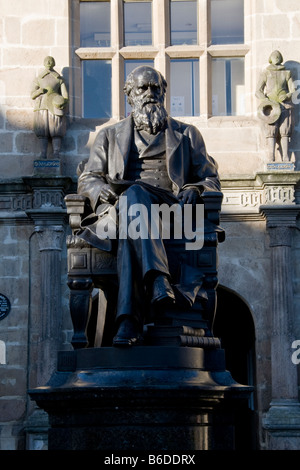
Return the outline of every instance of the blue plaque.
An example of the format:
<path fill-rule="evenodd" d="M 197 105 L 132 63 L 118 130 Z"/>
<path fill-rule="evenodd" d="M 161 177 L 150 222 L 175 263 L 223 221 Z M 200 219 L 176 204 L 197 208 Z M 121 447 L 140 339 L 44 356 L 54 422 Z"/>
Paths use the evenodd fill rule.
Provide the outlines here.
<path fill-rule="evenodd" d="M 294 171 L 295 166 L 294 163 L 288 162 L 276 162 L 272 163 L 267 163 L 267 170 L 272 171 Z"/>
<path fill-rule="evenodd" d="M 0 295 L 0 320 L 4 319 L 9 313 L 11 308 L 11 305 L 9 300 L 5 295 L 1 294 Z"/>
<path fill-rule="evenodd" d="M 48 160 L 44 159 L 46 160 L 35 160 L 34 163 L 34 167 L 37 168 L 59 168 L 60 166 L 60 160 Z"/>

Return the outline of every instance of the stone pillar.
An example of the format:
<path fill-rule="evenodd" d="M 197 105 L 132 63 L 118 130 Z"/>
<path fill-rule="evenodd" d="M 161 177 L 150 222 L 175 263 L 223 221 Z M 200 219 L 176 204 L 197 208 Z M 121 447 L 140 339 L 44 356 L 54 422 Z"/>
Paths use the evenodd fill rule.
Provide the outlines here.
<path fill-rule="evenodd" d="M 64 206 L 64 197 L 70 182 L 70 178 L 37 176 L 37 177 L 26 178 L 26 183 L 32 188 L 33 198 L 32 208 L 26 212 L 35 225 L 34 231 L 36 235 L 38 247 L 40 254 L 39 264 L 40 288 L 40 296 L 37 295 L 36 301 L 32 300 L 32 308 L 36 321 L 34 327 L 34 332 L 30 332 L 30 336 L 34 338 L 32 342 L 32 348 L 36 349 L 36 385 L 43 385 L 48 381 L 55 369 L 61 331 L 61 254 L 67 220 L 66 210 Z M 39 305 L 35 302 L 40 298 Z"/>
<path fill-rule="evenodd" d="M 267 431 L 269 449 L 288 449 L 299 448 L 300 440 L 300 405 L 298 399 L 298 385 L 297 368 L 292 362 L 291 357 L 292 351 L 291 346 L 294 339 L 293 332 L 293 281 L 291 248 L 292 244 L 292 233 L 296 225 L 296 220 L 300 207 L 296 205 L 274 205 L 260 207 L 266 218 L 268 232 L 270 237 L 272 280 L 272 320 L 271 343 L 272 377 L 272 400 L 264 421 L 264 427 Z"/>
<path fill-rule="evenodd" d="M 40 330 L 37 370 L 37 385 L 43 385 L 48 381 L 56 366 L 56 356 L 59 346 L 60 335 L 62 330 L 61 291 L 61 257 L 62 245 L 64 238 L 64 229 L 63 225 L 39 225 L 34 228 L 37 235 L 40 253 L 40 265 L 41 269 L 40 286 L 42 295 L 41 298 L 41 310 L 39 332 Z"/>
<path fill-rule="evenodd" d="M 33 177 L 24 178 L 25 182 L 32 190 L 32 207 L 25 212 L 35 225 L 32 240 L 32 252 L 35 254 L 30 257 L 31 266 L 30 270 L 31 274 L 31 295 L 30 322 L 29 336 L 30 352 L 29 386 L 44 386 L 48 381 L 56 368 L 57 360 L 57 354 L 61 341 L 62 324 L 61 285 L 62 268 L 61 263 L 61 256 L 67 223 L 67 214 L 64 205 L 64 197 L 70 182 L 70 178 L 33 176 Z M 48 417 L 42 410 L 30 408 L 28 412 L 26 427 L 28 449 L 47 448 Z"/>

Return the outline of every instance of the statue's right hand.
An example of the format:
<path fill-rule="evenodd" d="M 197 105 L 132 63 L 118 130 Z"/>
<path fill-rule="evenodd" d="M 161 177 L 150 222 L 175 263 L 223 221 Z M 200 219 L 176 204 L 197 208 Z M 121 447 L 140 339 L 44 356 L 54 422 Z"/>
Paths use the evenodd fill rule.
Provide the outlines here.
<path fill-rule="evenodd" d="M 102 188 L 100 192 L 99 198 L 101 203 L 108 203 L 113 204 L 117 201 L 118 197 L 118 196 L 111 188 L 109 184 L 105 184 Z"/>

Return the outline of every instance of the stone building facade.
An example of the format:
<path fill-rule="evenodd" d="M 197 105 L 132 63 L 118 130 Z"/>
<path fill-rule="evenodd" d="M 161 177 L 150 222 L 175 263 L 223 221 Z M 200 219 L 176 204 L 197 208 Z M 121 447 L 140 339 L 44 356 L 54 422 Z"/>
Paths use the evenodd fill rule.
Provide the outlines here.
<path fill-rule="evenodd" d="M 298 449 L 300 445 L 300 406 L 298 396 L 298 350 L 300 342 L 300 252 L 299 215 L 300 134 L 298 81 L 300 77 L 300 8 L 298 0 L 243 0 L 244 36 L 242 42 L 231 44 L 214 44 L 210 41 L 212 12 L 216 5 L 227 0 L 197 0 L 198 41 L 191 45 L 174 45 L 170 43 L 169 0 L 152 0 L 152 45 L 124 45 L 122 19 L 123 1 L 110 0 L 111 42 L 109 46 L 85 47 L 80 44 L 80 4 L 80 0 L 0 0 L 0 241 L 0 292 L 0 449 L 47 449 L 47 419 L 28 398 L 27 390 L 45 383 L 55 366 L 56 350 L 70 348 L 71 322 L 69 317 L 65 238 L 69 230 L 63 196 L 76 190 L 76 167 L 87 156 L 98 128 L 120 120 L 126 112 L 122 90 L 124 79 L 124 62 L 132 60 L 148 60 L 169 79 L 172 71 L 172 60 L 191 60 L 199 62 L 199 91 L 200 112 L 192 115 L 173 116 L 197 126 L 203 135 L 208 151 L 218 163 L 224 197 L 221 218 L 222 225 L 226 231 L 226 240 L 219 248 L 219 282 L 215 334 L 222 339 L 228 358 L 228 367 L 237 381 L 254 385 L 254 392 L 249 407 L 249 443 L 257 449 Z M 281 52 L 286 68 L 291 70 L 295 85 L 294 100 L 294 124 L 289 146 L 290 160 L 287 165 L 270 165 L 262 123 L 257 114 L 258 101 L 255 95 L 259 75 L 268 64 L 269 55 L 276 49 Z M 57 71 L 64 76 L 69 92 L 67 116 L 67 132 L 63 140 L 59 168 L 41 170 L 34 165 L 38 157 L 38 140 L 33 131 L 33 106 L 30 92 L 31 84 L 42 68 L 44 58 L 49 55 L 55 58 Z M 84 117 L 83 63 L 94 60 L 109 60 L 112 68 L 112 99 L 110 117 Z M 236 113 L 217 113 L 214 89 L 214 59 L 243 59 L 242 106 Z M 167 93 L 167 108 L 172 111 L 172 95 Z M 283 163 L 278 155 L 275 163 Z"/>

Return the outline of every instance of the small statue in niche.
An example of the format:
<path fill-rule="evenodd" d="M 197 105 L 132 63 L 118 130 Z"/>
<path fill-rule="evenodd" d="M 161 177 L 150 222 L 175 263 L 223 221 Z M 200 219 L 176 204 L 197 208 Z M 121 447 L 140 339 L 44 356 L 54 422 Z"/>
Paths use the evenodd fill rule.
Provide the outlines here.
<path fill-rule="evenodd" d="M 47 158 L 47 151 L 49 139 L 52 139 L 53 157 L 58 159 L 61 146 L 61 141 L 66 131 L 66 124 L 64 112 L 66 106 L 68 102 L 68 91 L 64 79 L 59 73 L 54 70 L 55 62 L 54 57 L 48 56 L 44 60 L 44 64 L 45 68 L 34 81 L 31 94 L 31 98 L 35 101 L 34 118 L 34 131 L 40 141 L 41 149 L 40 158 Z"/>
<path fill-rule="evenodd" d="M 256 97 L 261 100 L 258 110 L 258 116 L 263 120 L 265 133 L 267 140 L 269 159 L 273 163 L 275 160 L 276 142 L 280 145 L 282 161 L 286 162 L 289 161 L 289 155 L 288 148 L 290 139 L 292 132 L 292 115 L 293 111 L 292 96 L 295 90 L 291 72 L 282 64 L 283 60 L 282 54 L 277 49 L 271 53 L 269 60 L 270 65 L 261 73 L 257 86 L 256 93 Z"/>

